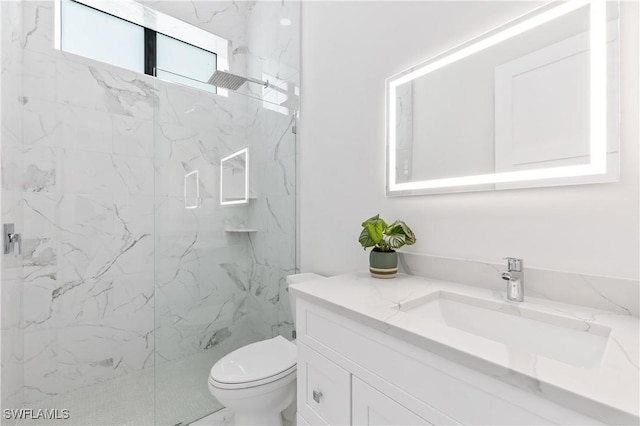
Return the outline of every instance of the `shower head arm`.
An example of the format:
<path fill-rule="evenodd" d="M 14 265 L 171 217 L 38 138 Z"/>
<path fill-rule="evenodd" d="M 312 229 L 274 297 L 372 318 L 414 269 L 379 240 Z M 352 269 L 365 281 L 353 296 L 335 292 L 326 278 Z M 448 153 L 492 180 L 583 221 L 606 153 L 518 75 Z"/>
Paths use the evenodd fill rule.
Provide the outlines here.
<path fill-rule="evenodd" d="M 293 91 L 288 89 L 284 89 L 272 84 L 268 81 L 266 81 L 263 87 L 279 92 L 288 96 L 293 96 L 297 97 L 298 95 Z"/>
<path fill-rule="evenodd" d="M 265 81 L 249 78 L 247 78 L 247 81 L 262 85 L 264 87 L 290 96 L 296 94 L 291 91 L 286 89 L 284 89 L 270 83 L 267 79 L 267 81 Z"/>
<path fill-rule="evenodd" d="M 247 81 L 254 83 L 259 84 L 265 87 L 271 87 L 268 81 L 264 81 L 256 79 L 254 79 L 249 77 L 245 77 Z"/>

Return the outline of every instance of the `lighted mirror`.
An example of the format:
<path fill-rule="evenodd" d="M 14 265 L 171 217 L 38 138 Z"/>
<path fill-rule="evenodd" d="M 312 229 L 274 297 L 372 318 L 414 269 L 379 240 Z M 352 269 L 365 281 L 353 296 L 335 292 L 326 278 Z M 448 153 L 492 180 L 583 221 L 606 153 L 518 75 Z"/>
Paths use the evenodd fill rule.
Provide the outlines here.
<path fill-rule="evenodd" d="M 220 174 L 220 205 L 230 205 L 247 204 L 249 199 L 249 152 L 247 147 L 221 159 Z"/>
<path fill-rule="evenodd" d="M 500 27 L 388 79 L 387 84 L 387 196 L 608 182 L 619 179 L 618 3 L 595 0 L 571 0 L 547 4 Z"/>

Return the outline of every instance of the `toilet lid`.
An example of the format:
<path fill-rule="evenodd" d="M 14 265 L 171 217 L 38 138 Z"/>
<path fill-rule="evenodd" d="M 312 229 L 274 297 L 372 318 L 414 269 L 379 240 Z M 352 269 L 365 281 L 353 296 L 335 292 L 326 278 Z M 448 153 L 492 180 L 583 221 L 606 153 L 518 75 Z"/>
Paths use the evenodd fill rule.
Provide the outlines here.
<path fill-rule="evenodd" d="M 241 385 L 252 386 L 259 382 L 263 383 L 272 381 L 295 371 L 297 352 L 296 346 L 281 336 L 247 345 L 228 354 L 215 363 L 211 370 L 210 381 L 214 386 L 225 387 L 224 385 Z"/>

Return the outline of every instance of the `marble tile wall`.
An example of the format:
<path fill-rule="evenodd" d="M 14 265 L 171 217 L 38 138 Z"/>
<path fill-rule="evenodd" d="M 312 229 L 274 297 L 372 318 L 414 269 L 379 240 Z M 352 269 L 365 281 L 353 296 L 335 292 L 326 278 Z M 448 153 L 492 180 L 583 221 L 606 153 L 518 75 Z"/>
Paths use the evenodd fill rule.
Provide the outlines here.
<path fill-rule="evenodd" d="M 212 33 L 225 38 L 229 41 L 229 59 L 230 71 L 241 75 L 245 75 L 249 50 L 247 44 L 248 20 L 257 1 L 242 1 L 226 0 L 216 1 L 202 0 L 194 1 L 172 0 L 141 0 L 140 3 L 167 14 Z"/>
<path fill-rule="evenodd" d="M 23 63 L 22 48 L 22 4 L 15 2 L 0 2 L 0 16 L 3 22 L 0 26 L 1 78 L 2 101 L 0 123 L 1 150 L 0 154 L 2 179 L 1 192 L 1 215 L 3 223 L 15 223 L 17 233 L 23 228 L 21 199 L 23 182 L 22 125 L 22 67 Z M 1 347 L 0 358 L 2 380 L 0 392 L 2 399 L 0 403 L 1 409 L 19 407 L 23 402 L 24 376 L 22 366 L 23 358 L 22 305 L 23 295 L 21 255 L 1 255 L 0 310 L 2 317 L 0 332 Z"/>
<path fill-rule="evenodd" d="M 153 236 L 154 198 L 153 120 L 159 92 L 150 78 L 61 53 L 46 45 L 25 45 L 24 123 L 23 152 L 24 286 L 24 340 L 25 402 L 32 402 L 152 366 L 154 346 L 154 240 Z M 25 26 L 30 27 L 28 17 L 34 17 L 40 24 L 51 11 L 49 3 L 27 2 L 25 12 L 36 7 L 37 13 L 25 13 Z M 46 80 L 47 90 L 39 90 L 25 81 L 29 78 Z M 32 40 L 44 40 L 35 29 Z"/>
<path fill-rule="evenodd" d="M 235 94 L 223 97 L 168 83 L 52 49 L 53 2 L 28 2 L 22 3 L 20 52 L 23 62 L 18 124 L 24 134 L 15 133 L 15 144 L 3 144 L 3 158 L 13 159 L 3 167 L 3 214 L 15 210 L 23 222 L 24 253 L 18 266 L 20 281 L 13 288 L 25 291 L 12 293 L 17 312 L 15 347 L 23 349 L 12 358 L 23 364 L 24 378 L 16 378 L 15 388 L 29 403 L 208 349 L 214 360 L 233 348 L 280 333 L 290 338 L 291 322 L 283 276 L 295 270 L 295 136 L 291 132 L 294 114 L 266 110 L 262 102 Z M 297 27 L 282 30 L 274 19 L 284 8 L 298 14 L 297 4 L 238 2 L 162 2 L 145 2 L 165 12 L 232 40 L 231 68 L 239 74 L 264 71 L 297 79 Z M 251 147 L 255 200 L 245 207 L 220 207 L 218 182 L 220 158 L 244 146 Z M 184 209 L 184 174 L 199 171 L 201 206 L 197 209 Z M 256 236 L 224 232 L 225 227 L 257 226 Z M 16 155 L 4 156 L 5 148 L 14 150 Z M 22 401 L 21 395 L 10 402 L 13 407 Z"/>
<path fill-rule="evenodd" d="M 57 51 L 52 48 L 53 2 L 24 2 L 23 149 L 24 159 L 22 197 L 24 256 L 22 268 L 24 277 L 24 399 L 29 403 L 152 366 L 154 362 L 153 208 L 154 202 L 153 121 L 159 94 L 151 78 Z"/>

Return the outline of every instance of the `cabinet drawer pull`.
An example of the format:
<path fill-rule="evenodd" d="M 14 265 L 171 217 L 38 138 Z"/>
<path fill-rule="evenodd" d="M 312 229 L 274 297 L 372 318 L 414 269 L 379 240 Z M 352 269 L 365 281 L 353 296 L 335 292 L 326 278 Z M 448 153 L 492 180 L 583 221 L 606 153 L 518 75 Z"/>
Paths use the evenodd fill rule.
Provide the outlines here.
<path fill-rule="evenodd" d="M 313 399 L 316 403 L 320 403 L 320 399 L 323 397 L 323 393 L 320 391 L 313 390 Z"/>

